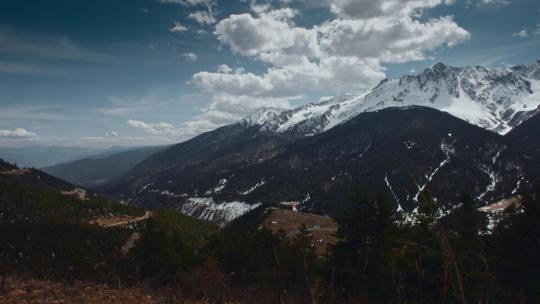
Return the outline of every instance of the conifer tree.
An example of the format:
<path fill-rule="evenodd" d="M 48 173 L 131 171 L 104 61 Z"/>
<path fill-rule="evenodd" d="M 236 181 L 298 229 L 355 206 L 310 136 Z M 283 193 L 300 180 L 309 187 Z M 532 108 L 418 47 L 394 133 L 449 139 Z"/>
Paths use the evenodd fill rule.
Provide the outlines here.
<path fill-rule="evenodd" d="M 333 260 L 338 282 L 349 293 L 355 293 L 366 299 L 373 298 L 379 298 L 383 294 L 387 292 L 391 283 L 390 272 L 387 268 L 390 264 L 387 259 L 394 241 L 392 238 L 395 234 L 394 216 L 392 210 L 384 199 L 373 200 L 360 199 L 353 203 L 346 215 L 338 219 L 338 227 L 337 236 L 339 241 L 333 248 Z"/>
<path fill-rule="evenodd" d="M 456 223 L 455 231 L 456 233 L 456 238 L 453 242 L 455 251 L 455 255 L 458 262 L 460 274 L 464 285 L 466 297 L 468 302 L 477 303 L 482 301 L 484 297 L 490 281 L 489 277 L 487 261 L 485 255 L 485 245 L 482 236 L 486 232 L 487 222 L 487 216 L 477 209 L 471 196 L 467 193 L 461 193 L 460 200 L 461 207 L 455 211 Z"/>
<path fill-rule="evenodd" d="M 526 303 L 538 301 L 538 293 L 540 289 L 540 269 L 537 265 L 540 254 L 540 185 L 537 185 L 534 192 L 530 194 L 524 194 L 521 205 L 515 205 L 507 211 L 503 220 L 497 224 L 492 240 L 491 257 L 491 264 L 495 270 L 498 279 L 501 286 L 505 286 L 504 293 L 508 298 L 508 302 L 519 302 Z"/>

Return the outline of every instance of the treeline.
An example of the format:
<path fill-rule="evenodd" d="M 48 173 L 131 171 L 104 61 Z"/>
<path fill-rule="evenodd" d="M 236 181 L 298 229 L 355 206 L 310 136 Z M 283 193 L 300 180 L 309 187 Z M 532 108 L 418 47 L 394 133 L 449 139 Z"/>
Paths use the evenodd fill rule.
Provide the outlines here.
<path fill-rule="evenodd" d="M 436 206 L 428 188 L 421 195 L 418 209 L 413 219 L 415 225 L 400 224 L 389 201 L 383 198 L 355 200 L 339 218 L 338 243 L 331 248 L 326 259 L 316 258 L 309 231 L 299 226 L 300 233 L 292 240 L 283 233 L 273 234 L 259 225 L 266 214 L 262 207 L 219 231 L 191 225 L 196 229 L 171 229 L 176 221 L 189 221 L 181 216 L 171 214 L 153 219 L 147 228 L 151 231 L 138 247 L 138 252 L 155 252 L 155 256 L 136 254 L 131 257 L 144 271 L 143 276 L 166 284 L 177 298 L 206 298 L 218 303 L 234 300 L 249 303 L 536 303 L 540 298 L 540 271 L 536 260 L 540 254 L 540 190 L 524 196 L 522 205 L 507 209 L 494 230 L 487 231 L 488 219 L 485 213 L 478 211 L 472 198 L 464 193 L 461 198 L 461 205 L 449 215 L 438 219 Z"/>
<path fill-rule="evenodd" d="M 419 206 L 412 219 L 416 225 L 405 225 L 396 217 L 390 201 L 382 197 L 372 199 L 358 198 L 343 208 L 344 212 L 338 218 L 338 243 L 331 247 L 325 259 L 316 258 L 309 229 L 300 226 L 298 236 L 290 238 L 284 232 L 274 234 L 260 225 L 266 216 L 265 208 L 258 208 L 221 229 L 182 215 L 173 210 L 159 210 L 142 228 L 109 230 L 77 223 L 31 224 L 23 222 L 2 226 L 2 273 L 18 271 L 70 280 L 80 278 L 102 280 L 121 286 L 150 282 L 169 291 L 171 303 L 188 299 L 204 300 L 210 303 L 509 303 L 536 303 L 540 297 L 540 270 L 536 260 L 540 255 L 540 190 L 523 196 L 523 204 L 507 209 L 494 230 L 488 231 L 487 215 L 478 211 L 472 198 L 463 193 L 460 206 L 447 216 L 439 218 L 428 186 L 420 197 Z M 120 248 L 135 232 L 141 236 L 129 254 L 123 254 Z"/>
<path fill-rule="evenodd" d="M 93 196 L 88 200 L 81 201 L 70 196 L 66 195 L 40 187 L 28 185 L 0 176 L 0 224 L 21 223 L 39 223 L 78 224 L 83 221 L 99 217 L 108 217 L 122 215 L 141 215 L 145 212 L 143 209 L 117 203 L 111 201 L 101 196 Z"/>
<path fill-rule="evenodd" d="M 536 267 L 536 260 L 540 253 L 539 221 L 540 215 L 540 191 L 524 196 L 522 204 L 507 210 L 494 230 L 487 231 L 488 219 L 485 213 L 479 212 L 472 198 L 463 193 L 460 206 L 449 215 L 438 219 L 437 208 L 427 188 L 420 197 L 419 207 L 412 220 L 416 225 L 404 225 L 397 219 L 390 202 L 382 198 L 356 200 L 344 209 L 343 215 L 338 218 L 338 243 L 330 248 L 327 259 L 316 258 L 309 231 L 304 227 L 299 227 L 300 233 L 292 239 L 283 233 L 274 234 L 260 226 L 267 212 L 261 207 L 220 230 L 200 223 L 171 211 L 163 212 L 148 223 L 144 236 L 128 259 L 138 271 L 127 279 L 148 280 L 170 287 L 172 299 L 209 299 L 215 304 L 234 300 L 247 303 L 533 303 L 538 301 L 540 294 L 540 268 Z"/>

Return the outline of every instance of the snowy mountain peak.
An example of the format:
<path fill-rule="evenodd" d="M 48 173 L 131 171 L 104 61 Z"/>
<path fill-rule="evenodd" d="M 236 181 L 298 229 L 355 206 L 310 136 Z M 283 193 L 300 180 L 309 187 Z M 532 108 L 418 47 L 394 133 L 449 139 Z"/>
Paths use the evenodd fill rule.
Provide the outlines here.
<path fill-rule="evenodd" d="M 323 132 L 354 117 L 360 113 L 376 111 L 390 107 L 421 106 L 429 107 L 449 113 L 468 122 L 498 133 L 505 134 L 532 115 L 540 106 L 540 61 L 534 63 L 507 68 L 490 69 L 480 66 L 471 66 L 460 68 L 438 63 L 416 75 L 406 75 L 398 79 L 385 79 L 375 87 L 360 95 L 345 94 L 325 99 L 318 103 L 310 104 L 287 110 L 275 110 L 261 109 L 243 120 L 244 124 L 248 121 L 253 125 L 261 125 L 261 130 L 275 132 L 293 132 L 308 136 Z"/>
<path fill-rule="evenodd" d="M 538 60 L 533 63 L 528 65 L 520 65 L 510 68 L 510 70 L 517 74 L 521 76 L 529 79 L 540 80 L 540 60 Z"/>
<path fill-rule="evenodd" d="M 279 114 L 286 109 L 281 108 L 267 107 L 262 107 L 257 110 L 249 115 L 243 118 L 240 122 L 244 126 L 248 127 L 256 125 L 262 125 L 268 121 L 276 118 Z"/>
<path fill-rule="evenodd" d="M 453 68 L 449 66 L 448 66 L 441 62 L 440 62 L 436 64 L 430 69 L 426 69 L 425 72 L 430 71 L 430 70 L 435 72 L 442 73 L 448 73 L 446 72 L 451 71 L 456 68 Z"/>

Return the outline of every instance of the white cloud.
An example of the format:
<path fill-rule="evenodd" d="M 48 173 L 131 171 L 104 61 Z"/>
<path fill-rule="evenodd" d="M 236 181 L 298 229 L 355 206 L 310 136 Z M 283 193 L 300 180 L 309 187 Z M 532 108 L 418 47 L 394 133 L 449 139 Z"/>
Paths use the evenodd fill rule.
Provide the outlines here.
<path fill-rule="evenodd" d="M 213 1 L 211 0 L 159 0 L 159 2 L 163 3 L 174 4 L 178 4 L 186 6 L 193 6 L 202 5 L 207 6 L 212 5 Z"/>
<path fill-rule="evenodd" d="M 311 90 L 323 91 L 328 90 L 345 89 L 357 86 L 368 86 L 385 77 L 380 66 L 373 62 L 360 60 L 354 57 L 328 57 L 321 58 L 319 63 L 308 62 L 272 68 L 262 75 L 245 72 L 232 74 L 228 73 L 200 72 L 192 76 L 192 83 L 207 92 L 212 93 L 215 97 L 219 94 L 242 97 L 267 98 L 280 98 L 289 99 L 301 96 Z"/>
<path fill-rule="evenodd" d="M 112 132 L 106 132 L 105 135 L 107 137 L 118 137 L 119 133 L 118 135 L 118 132 L 114 131 L 110 131 Z"/>
<path fill-rule="evenodd" d="M 513 33 L 512 34 L 513 37 L 519 37 L 524 38 L 529 36 L 528 32 L 525 30 L 521 30 L 521 31 Z"/>
<path fill-rule="evenodd" d="M 155 135 L 171 135 L 175 136 L 180 134 L 179 130 L 171 124 L 163 122 L 155 123 L 146 123 L 142 121 L 138 120 L 128 120 L 127 124 L 132 127 L 139 128 L 143 129 L 146 132 Z"/>
<path fill-rule="evenodd" d="M 289 55 L 312 56 L 318 55 L 317 32 L 315 29 L 308 29 L 294 26 L 291 19 L 298 14 L 298 11 L 287 8 L 283 8 L 275 11 L 263 12 L 256 16 L 248 13 L 237 15 L 232 15 L 218 23 L 214 33 L 222 44 L 227 45 L 235 52 L 243 55 L 257 57 L 266 61 L 273 55 Z"/>
<path fill-rule="evenodd" d="M 222 64 L 218 66 L 217 71 L 218 73 L 227 74 L 231 73 L 233 70 L 229 66 L 225 64 Z"/>
<path fill-rule="evenodd" d="M 223 123 L 216 122 L 216 117 L 218 121 L 220 118 L 212 115 L 202 115 L 197 117 L 194 120 L 183 123 L 179 128 L 169 123 L 164 122 L 154 123 L 149 123 L 138 120 L 128 120 L 127 124 L 132 127 L 139 128 L 154 136 L 161 136 L 162 139 L 173 140 L 185 140 L 201 133 L 215 129 L 223 125 Z M 230 116 L 225 119 L 229 122 Z M 223 121 L 223 118 L 220 119 Z"/>
<path fill-rule="evenodd" d="M 332 12 L 341 17 L 350 18 L 368 18 L 384 16 L 406 15 L 410 15 L 413 11 L 421 9 L 432 8 L 442 4 L 449 4 L 453 2 L 453 0 L 327 0 L 326 3 Z"/>
<path fill-rule="evenodd" d="M 168 30 L 171 32 L 184 32 L 188 31 L 188 28 L 180 23 L 178 22 L 174 22 L 173 27 L 172 27 Z"/>
<path fill-rule="evenodd" d="M 208 11 L 204 11 L 200 10 L 190 13 L 188 16 L 188 18 L 193 20 L 202 25 L 211 25 L 215 23 L 216 21 L 215 17 L 213 15 L 210 10 Z"/>
<path fill-rule="evenodd" d="M 495 5 L 493 4 L 505 5 L 510 4 L 510 1 L 508 0 L 477 0 L 473 1 L 474 0 L 469 0 L 470 4 L 472 2 L 472 3 L 476 2 L 481 5 Z"/>
<path fill-rule="evenodd" d="M 451 16 L 442 17 L 421 22 L 409 16 L 401 16 L 400 18 L 388 17 L 381 17 L 366 19 L 338 19 L 324 25 L 320 29 L 320 44 L 326 53 L 341 56 L 354 56 L 360 58 L 376 59 L 382 63 L 395 62 L 401 62 L 424 59 L 426 52 L 432 51 L 438 47 L 447 46 L 451 47 L 462 42 L 470 37 L 469 33 L 454 22 Z"/>
<path fill-rule="evenodd" d="M 198 55 L 194 53 L 190 52 L 185 53 L 181 54 L 182 57 L 187 60 L 192 61 L 197 61 L 198 59 Z"/>
<path fill-rule="evenodd" d="M 212 97 L 212 103 L 192 122 L 207 121 L 219 125 L 236 120 L 262 106 L 289 107 L 293 101 L 303 98 L 308 94 L 330 94 L 360 91 L 372 86 L 385 77 L 385 64 L 422 60 L 439 48 L 452 47 L 468 39 L 471 35 L 456 23 L 451 15 L 437 18 L 422 18 L 423 10 L 454 2 L 451 0 L 304 0 L 307 5 L 325 7 L 332 13 L 327 21 L 311 26 L 298 26 L 294 20 L 301 12 L 297 9 L 285 7 L 274 9 L 270 4 L 258 5 L 252 3 L 250 12 L 230 15 L 216 24 L 214 34 L 221 44 L 230 48 L 234 53 L 263 63 L 267 69 L 259 74 L 240 69 L 234 70 L 226 65 L 219 65 L 216 71 L 202 71 L 192 76 L 191 83 Z"/>
<path fill-rule="evenodd" d="M 217 128 L 223 125 L 222 124 L 218 124 L 207 119 L 203 118 L 199 118 L 185 123 L 182 126 L 182 135 L 184 139 L 186 139 Z"/>
<path fill-rule="evenodd" d="M 0 130 L 0 138 L 17 139 L 25 139 L 27 140 L 38 139 L 38 135 L 34 133 L 22 128 L 17 128 L 14 130 Z"/>

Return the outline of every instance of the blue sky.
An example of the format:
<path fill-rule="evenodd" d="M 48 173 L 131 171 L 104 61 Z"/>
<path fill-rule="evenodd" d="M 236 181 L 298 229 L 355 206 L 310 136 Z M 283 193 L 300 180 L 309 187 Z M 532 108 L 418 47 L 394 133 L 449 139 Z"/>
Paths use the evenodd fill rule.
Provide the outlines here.
<path fill-rule="evenodd" d="M 1 0 L 0 5 L 0 145 L 25 145 L 104 146 L 164 144 L 178 142 L 238 119 L 261 106 L 288 107 L 317 100 L 324 96 L 362 91 L 386 77 L 397 77 L 422 70 L 439 61 L 455 66 L 482 65 L 493 67 L 532 62 L 540 57 L 540 3 L 536 0 L 293 0 L 268 1 L 196 0 L 65 0 L 39 1 Z"/>

